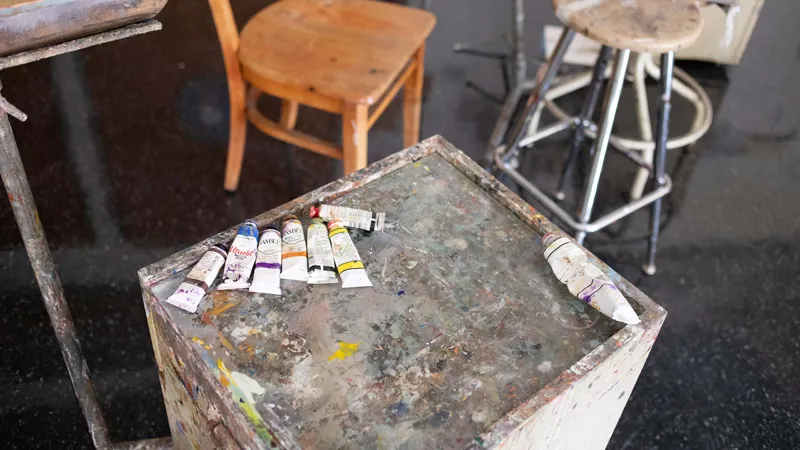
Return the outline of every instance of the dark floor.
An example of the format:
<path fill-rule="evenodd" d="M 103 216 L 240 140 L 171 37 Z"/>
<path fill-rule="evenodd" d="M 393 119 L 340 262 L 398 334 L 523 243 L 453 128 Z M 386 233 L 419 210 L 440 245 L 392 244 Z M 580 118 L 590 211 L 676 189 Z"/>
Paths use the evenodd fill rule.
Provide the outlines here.
<path fill-rule="evenodd" d="M 4 94 L 31 117 L 14 129 L 90 367 L 98 386 L 115 441 L 168 435 L 168 430 L 136 278 L 137 269 L 248 217 L 271 208 L 336 178 L 342 168 L 328 159 L 281 144 L 250 129 L 240 193 L 226 197 L 221 188 L 227 136 L 227 94 L 221 56 L 206 2 L 172 0 L 160 15 L 163 31 L 2 72 Z M 662 238 L 658 275 L 642 278 L 637 268 L 643 256 L 646 212 L 635 215 L 620 228 L 591 237 L 589 246 L 669 310 L 669 317 L 609 447 L 616 449 L 659 449 L 800 448 L 800 337 L 800 189 L 798 135 L 800 48 L 800 3 L 793 0 L 769 0 L 741 65 L 724 69 L 691 65 L 692 72 L 707 86 L 715 104 L 714 126 L 689 155 L 669 155 L 677 189 L 667 204 L 668 222 Z M 87 448 L 91 444 L 8 204 L 0 204 L 0 300 L 4 306 L 0 326 L 3 363 L 0 372 L 0 436 L 13 448 Z M 452 43 L 465 41 L 491 49 L 504 49 L 502 34 L 510 23 L 509 1 L 463 0 L 433 3 L 439 22 L 428 43 L 423 135 L 441 134 L 473 157 L 480 158 L 499 108 L 463 85 L 472 79 L 496 94 L 503 92 L 497 63 L 451 53 Z M 401 148 L 401 110 L 395 102 L 370 134 L 370 162 Z M 528 174 L 547 181 L 558 167 L 563 141 L 552 141 L 523 162 Z M 541 56 L 540 29 L 555 22 L 547 2 L 528 2 L 528 56 Z M 600 190 L 600 210 L 622 199 L 630 171 L 618 157 Z M 338 138 L 338 118 L 302 109 L 299 127 L 333 139 Z M 619 133 L 634 130 L 628 91 L 620 108 Z M 236 15 L 243 20 L 263 6 L 263 1 L 235 1 Z M 676 105 L 676 128 L 687 121 L 686 108 Z"/>

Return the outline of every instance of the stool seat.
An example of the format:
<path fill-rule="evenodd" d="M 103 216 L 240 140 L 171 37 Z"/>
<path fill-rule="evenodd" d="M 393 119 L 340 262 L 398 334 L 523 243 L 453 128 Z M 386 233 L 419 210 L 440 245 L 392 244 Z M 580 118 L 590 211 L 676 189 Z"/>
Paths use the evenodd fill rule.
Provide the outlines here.
<path fill-rule="evenodd" d="M 703 24 L 702 17 L 695 0 L 553 0 L 554 11 L 563 24 L 588 37 L 607 46 L 619 49 L 629 49 L 636 52 L 665 53 L 689 46 L 695 42 L 701 33 Z"/>
<path fill-rule="evenodd" d="M 373 104 L 383 95 L 433 29 L 436 19 L 430 12 L 369 0 L 283 0 L 270 5 L 251 18 L 242 30 L 239 57 L 246 78 L 257 86 L 264 80 L 319 94 L 354 104 Z"/>

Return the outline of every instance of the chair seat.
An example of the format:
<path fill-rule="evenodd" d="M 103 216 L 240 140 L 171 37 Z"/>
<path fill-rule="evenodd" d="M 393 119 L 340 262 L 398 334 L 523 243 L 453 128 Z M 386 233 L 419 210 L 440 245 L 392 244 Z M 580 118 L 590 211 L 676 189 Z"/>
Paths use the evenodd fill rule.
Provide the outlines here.
<path fill-rule="evenodd" d="M 556 15 L 566 26 L 602 44 L 619 49 L 630 49 L 637 52 L 663 53 L 676 50 L 693 44 L 701 34 L 703 22 L 700 11 L 695 0 L 553 0 L 553 5 Z"/>
<path fill-rule="evenodd" d="M 281 0 L 265 8 L 248 21 L 240 35 L 239 59 L 246 78 L 258 87 L 259 81 L 323 95 L 352 104 L 373 104 L 380 98 L 425 40 L 435 25 L 435 18 L 430 12 L 387 3 L 369 0 Z"/>

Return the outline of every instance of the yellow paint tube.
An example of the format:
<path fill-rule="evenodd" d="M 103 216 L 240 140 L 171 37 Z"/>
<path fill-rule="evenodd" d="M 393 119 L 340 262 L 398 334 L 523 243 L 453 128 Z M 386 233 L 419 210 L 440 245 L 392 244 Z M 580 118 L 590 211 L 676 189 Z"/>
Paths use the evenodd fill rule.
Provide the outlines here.
<path fill-rule="evenodd" d="M 371 287 L 372 285 L 364 268 L 364 265 L 350 236 L 347 230 L 340 221 L 333 221 L 328 224 L 329 234 L 336 266 L 342 281 L 342 288 L 361 287 Z"/>

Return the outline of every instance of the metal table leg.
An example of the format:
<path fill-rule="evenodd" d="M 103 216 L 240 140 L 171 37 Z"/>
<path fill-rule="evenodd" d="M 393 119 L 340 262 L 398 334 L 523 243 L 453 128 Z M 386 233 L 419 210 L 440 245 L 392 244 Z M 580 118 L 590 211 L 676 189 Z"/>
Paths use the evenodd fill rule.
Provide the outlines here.
<path fill-rule="evenodd" d="M 656 145 L 653 183 L 655 188 L 663 186 L 665 182 L 665 170 L 667 143 L 669 131 L 669 118 L 671 107 L 672 80 L 674 63 L 674 52 L 669 52 L 661 55 L 661 74 L 659 82 L 660 92 L 660 99 L 657 119 L 658 123 L 656 131 Z M 656 273 L 655 258 L 659 233 L 662 199 L 658 199 L 652 205 L 651 214 L 650 235 L 647 256 L 647 261 L 643 269 L 646 274 L 651 275 Z"/>
<path fill-rule="evenodd" d="M 75 392 L 84 415 L 95 447 L 104 449 L 112 447 L 96 391 L 90 377 L 63 291 L 46 239 L 7 115 L 4 111 L 0 108 L 0 173 L 40 290 L 70 376 Z"/>

